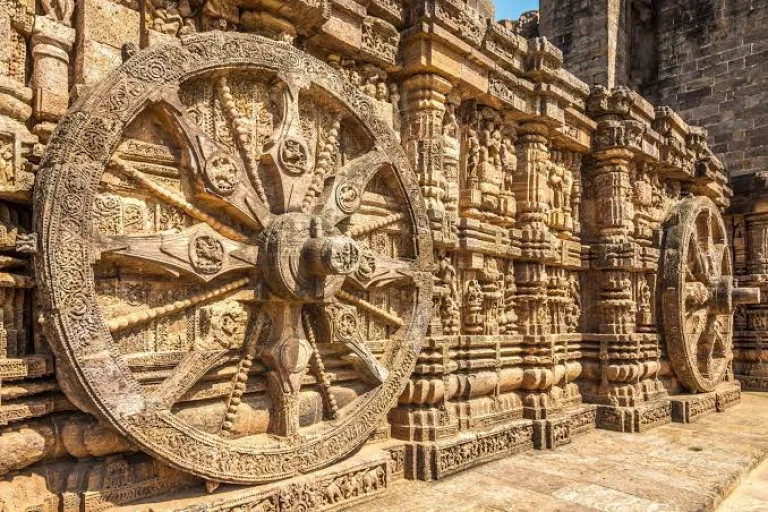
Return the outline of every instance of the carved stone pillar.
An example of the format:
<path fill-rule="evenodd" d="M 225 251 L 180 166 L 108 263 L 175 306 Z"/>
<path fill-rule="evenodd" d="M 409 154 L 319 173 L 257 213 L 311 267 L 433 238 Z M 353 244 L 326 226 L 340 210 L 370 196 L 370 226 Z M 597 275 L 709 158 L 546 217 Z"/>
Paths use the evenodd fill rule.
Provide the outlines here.
<path fill-rule="evenodd" d="M 760 304 L 739 306 L 736 311 L 734 322 L 734 353 L 733 370 L 736 378 L 741 384 L 743 389 L 765 391 L 768 387 L 768 278 L 768 216 L 764 213 L 751 213 L 731 216 L 732 225 L 731 230 L 735 251 L 736 272 L 742 274 L 735 277 L 740 287 L 759 287 L 762 291 Z M 759 210 L 760 200 L 755 200 L 755 210 Z M 760 188 L 760 193 L 764 193 L 764 189 Z"/>
<path fill-rule="evenodd" d="M 517 149 L 518 155 L 518 165 L 512 187 L 516 198 L 518 215 L 517 220 L 517 226 L 523 231 L 522 246 L 524 256 L 537 257 L 543 256 L 546 251 L 547 243 L 549 207 L 548 200 L 550 193 L 548 181 L 549 151 L 547 147 L 547 137 L 548 129 L 545 124 L 531 121 L 519 124 L 518 133 Z"/>
<path fill-rule="evenodd" d="M 55 127 L 55 123 L 67 112 L 69 97 L 69 66 L 70 58 L 69 54 L 75 39 L 75 29 L 46 17 L 37 16 L 31 41 L 32 53 L 34 63 L 32 79 L 32 88 L 34 92 L 34 105 L 33 114 L 37 123 L 33 131 L 45 142 Z"/>
<path fill-rule="evenodd" d="M 0 175 L 16 171 L 21 160 L 21 145 L 34 143 L 26 125 L 32 114 L 32 90 L 28 87 L 27 64 L 28 42 L 34 22 L 34 2 L 23 0 L 14 0 L 6 3 L 0 11 Z M 0 184 L 7 181 L 0 176 Z"/>
<path fill-rule="evenodd" d="M 585 375 L 588 380 L 583 393 L 587 401 L 600 404 L 597 426 L 622 431 L 637 431 L 670 421 L 669 402 L 663 399 L 667 394 L 658 378 L 660 351 L 657 334 L 651 332 L 655 323 L 650 307 L 656 282 L 647 278 L 648 267 L 656 268 L 659 251 L 646 249 L 649 242 L 636 240 L 636 215 L 632 173 L 644 129 L 635 121 L 606 120 L 599 123 L 597 139 L 598 149 L 595 153 L 590 179 L 594 197 L 592 219 L 595 223 L 592 234 L 595 238 L 593 253 L 595 259 L 591 276 L 598 286 L 591 291 L 597 311 L 597 321 L 590 324 L 597 336 L 589 335 L 589 346 L 595 349 L 594 356 L 585 361 Z"/>
<path fill-rule="evenodd" d="M 455 242 L 454 227 L 450 225 L 444 200 L 446 193 L 446 178 L 444 170 L 444 121 L 446 117 L 446 99 L 453 86 L 449 81 L 436 74 L 420 74 L 407 79 L 404 84 L 404 90 L 407 106 L 402 131 L 403 145 L 419 178 L 419 183 L 427 205 L 427 211 L 431 224 L 435 245 L 440 246 L 453 246 Z"/>

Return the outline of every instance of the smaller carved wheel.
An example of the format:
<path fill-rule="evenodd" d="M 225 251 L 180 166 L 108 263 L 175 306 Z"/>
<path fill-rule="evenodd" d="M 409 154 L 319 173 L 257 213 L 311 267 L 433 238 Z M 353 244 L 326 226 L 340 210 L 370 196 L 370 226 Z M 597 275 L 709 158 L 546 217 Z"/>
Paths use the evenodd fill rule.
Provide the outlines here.
<path fill-rule="evenodd" d="M 291 46 L 253 36 L 212 33 L 153 48 L 135 56 L 73 108 L 48 146 L 35 201 L 43 247 L 38 262 L 48 327 L 69 398 L 108 423 L 146 451 L 179 468 L 213 481 L 253 484 L 285 478 L 326 466 L 354 451 L 379 427 L 411 375 L 430 314 L 432 249 L 426 214 L 416 179 L 394 133 L 379 117 L 373 103 L 332 68 Z"/>
<path fill-rule="evenodd" d="M 685 388 L 695 392 L 713 391 L 724 380 L 732 355 L 732 331 L 734 303 L 753 302 L 758 291 L 751 289 L 734 289 L 732 267 L 725 226 L 717 206 L 707 197 L 695 197 L 682 200 L 672 214 L 665 227 L 662 261 L 662 319 L 668 355 L 676 375 Z"/>

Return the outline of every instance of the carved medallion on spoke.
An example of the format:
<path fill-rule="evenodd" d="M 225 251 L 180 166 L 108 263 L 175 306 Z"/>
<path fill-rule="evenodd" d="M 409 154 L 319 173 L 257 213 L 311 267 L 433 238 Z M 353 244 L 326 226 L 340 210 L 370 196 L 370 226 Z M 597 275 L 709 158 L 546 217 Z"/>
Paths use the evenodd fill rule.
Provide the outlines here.
<path fill-rule="evenodd" d="M 377 117 L 369 99 L 348 86 L 335 70 L 289 45 L 240 34 L 211 33 L 138 53 L 68 115 L 46 155 L 36 202 L 43 249 L 38 259 L 51 336 L 57 355 L 73 368 L 70 397 L 104 419 L 143 449 L 180 468 L 212 481 L 259 484 L 311 471 L 344 457 L 365 441 L 394 404 L 412 369 L 430 315 L 432 253 L 422 197 L 394 134 Z M 130 79 L 137 91 L 130 102 L 111 102 L 115 83 Z M 399 211 L 382 213 L 381 204 L 398 205 Z M 121 217 L 131 210 L 131 230 Z M 142 154 L 133 147 L 153 148 Z"/>

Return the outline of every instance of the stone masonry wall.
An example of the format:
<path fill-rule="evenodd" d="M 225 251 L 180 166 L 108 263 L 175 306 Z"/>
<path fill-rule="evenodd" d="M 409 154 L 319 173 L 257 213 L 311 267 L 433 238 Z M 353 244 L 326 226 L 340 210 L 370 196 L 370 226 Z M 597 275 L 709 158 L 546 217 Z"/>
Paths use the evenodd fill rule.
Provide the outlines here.
<path fill-rule="evenodd" d="M 768 0 L 679 0 L 672 2 L 665 2 L 659 13 L 658 44 L 660 67 L 654 95 L 658 103 L 668 105 L 678 111 L 684 119 L 708 129 L 710 144 L 714 152 L 720 155 L 731 175 L 736 176 L 764 170 L 768 165 L 768 67 L 764 64 L 768 56 Z"/>
<path fill-rule="evenodd" d="M 585 1 L 540 0 L 540 20 L 539 33 L 544 35 L 563 51 L 564 58 L 568 65 L 568 70 L 588 84 L 605 84 L 608 80 L 608 61 L 606 31 L 608 22 L 607 7 L 611 0 Z"/>

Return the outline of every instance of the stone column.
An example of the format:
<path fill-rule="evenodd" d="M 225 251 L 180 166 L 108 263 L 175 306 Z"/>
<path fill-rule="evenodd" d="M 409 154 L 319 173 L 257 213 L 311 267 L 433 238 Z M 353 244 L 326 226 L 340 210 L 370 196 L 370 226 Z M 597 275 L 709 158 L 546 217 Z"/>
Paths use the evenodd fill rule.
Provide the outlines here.
<path fill-rule="evenodd" d="M 444 202 L 446 191 L 446 179 L 444 171 L 444 121 L 446 117 L 446 99 L 453 86 L 447 79 L 435 74 L 420 74 L 407 79 L 404 84 L 404 90 L 407 106 L 405 118 L 402 129 L 403 145 L 418 176 L 421 189 L 426 201 L 428 215 L 430 219 L 435 244 L 439 246 L 453 246 L 455 242 Z"/>
<path fill-rule="evenodd" d="M 34 94 L 34 106 L 33 113 L 36 124 L 32 131 L 46 142 L 54 128 L 56 123 L 67 111 L 69 99 L 69 67 L 70 57 L 69 53 L 75 40 L 75 30 L 48 17 L 37 16 L 31 40 L 32 54 L 34 63 L 32 79 L 32 87 Z"/>
<path fill-rule="evenodd" d="M 601 276 L 599 314 L 599 333 L 604 334 L 628 334 L 634 332 L 635 322 L 634 317 L 635 305 L 632 299 L 630 274 L 627 268 L 633 258 L 631 254 L 622 253 L 622 248 L 631 250 L 631 236 L 634 231 L 634 207 L 632 201 L 632 190 L 630 181 L 632 152 L 624 148 L 611 148 L 595 153 L 597 161 L 594 177 L 595 188 L 598 192 L 597 203 L 597 220 L 599 228 L 600 250 L 607 270 Z"/>
<path fill-rule="evenodd" d="M 517 151 L 518 155 L 518 165 L 512 187 L 515 194 L 518 214 L 517 219 L 517 227 L 523 231 L 522 245 L 523 256 L 536 257 L 543 257 L 541 242 L 545 242 L 548 231 L 547 223 L 549 214 L 548 198 L 550 193 L 548 183 L 549 151 L 547 147 L 547 139 L 548 129 L 546 125 L 540 122 L 530 121 L 521 123 L 518 129 Z"/>
<path fill-rule="evenodd" d="M 632 179 L 632 170 L 641 147 L 644 128 L 635 120 L 605 120 L 598 123 L 597 150 L 593 153 L 592 184 L 594 191 L 594 220 L 596 227 L 593 249 L 596 259 L 593 263 L 598 286 L 594 293 L 598 315 L 595 327 L 600 338 L 589 340 L 596 350 L 595 359 L 584 361 L 590 381 L 584 393 L 589 401 L 599 403 L 598 426 L 619 431 L 634 431 L 643 430 L 670 421 L 669 401 L 663 400 L 666 395 L 663 384 L 658 380 L 660 349 L 656 333 L 639 334 L 638 317 L 645 324 L 654 323 L 637 314 L 639 306 L 636 298 L 642 299 L 653 293 L 648 284 L 640 256 L 648 244 L 646 240 L 636 240 L 636 213 Z"/>

